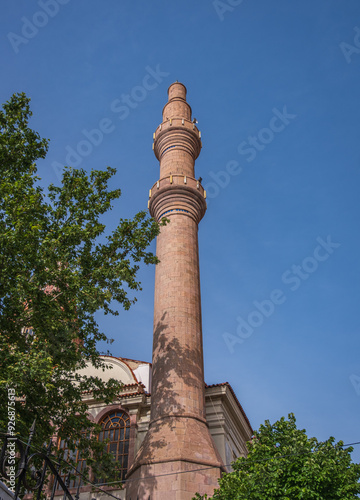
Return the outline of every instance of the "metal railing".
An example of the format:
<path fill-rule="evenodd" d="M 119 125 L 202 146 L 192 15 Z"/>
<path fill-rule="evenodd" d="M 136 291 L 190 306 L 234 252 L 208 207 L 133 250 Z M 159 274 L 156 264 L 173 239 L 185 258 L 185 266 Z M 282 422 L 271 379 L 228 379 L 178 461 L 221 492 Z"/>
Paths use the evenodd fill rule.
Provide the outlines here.
<path fill-rule="evenodd" d="M 0 456 L 0 476 L 7 481 L 15 481 L 15 489 L 11 489 L 16 500 L 19 498 L 19 493 L 25 491 L 26 495 L 32 492 L 36 493 L 36 499 L 40 500 L 46 478 L 48 474 L 54 475 L 54 482 L 50 498 L 52 500 L 55 495 L 59 496 L 59 487 L 64 491 L 63 500 L 79 500 L 79 495 L 81 482 L 80 479 L 75 497 L 71 495 L 68 488 L 70 483 L 71 473 L 69 472 L 64 482 L 60 474 L 60 463 L 55 463 L 50 459 L 51 441 L 46 452 L 38 451 L 34 453 L 30 453 L 31 444 L 35 433 L 35 421 L 34 421 L 29 433 L 28 441 L 25 448 L 20 438 L 5 434 Z M 38 468 L 34 463 L 39 461 L 42 462 L 42 468 Z M 12 472 L 9 471 L 11 466 Z"/>

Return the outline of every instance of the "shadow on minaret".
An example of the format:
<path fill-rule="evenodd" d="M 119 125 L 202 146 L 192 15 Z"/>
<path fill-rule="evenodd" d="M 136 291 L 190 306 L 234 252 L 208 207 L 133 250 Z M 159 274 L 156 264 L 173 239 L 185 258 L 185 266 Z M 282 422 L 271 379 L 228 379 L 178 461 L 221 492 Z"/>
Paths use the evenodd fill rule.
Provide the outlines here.
<path fill-rule="evenodd" d="M 194 349 L 194 345 L 201 345 L 201 342 L 194 342 L 191 347 L 185 340 L 187 335 L 186 328 L 179 333 L 171 329 L 166 320 L 167 313 L 165 312 L 155 327 L 154 334 L 154 359 L 151 398 L 151 416 L 150 427 L 129 471 L 128 484 L 132 499 L 135 493 L 141 498 L 147 498 L 158 490 L 158 469 L 154 464 L 175 460 L 179 461 L 185 451 L 191 449 L 191 436 L 189 432 L 187 415 L 195 413 L 194 407 L 197 411 L 197 415 L 204 418 L 204 401 L 203 362 L 201 353 Z M 211 439 L 208 443 L 206 438 L 203 444 L 212 447 Z M 174 481 L 179 480 L 174 472 Z M 194 394 L 198 396 L 194 402 Z M 187 467 L 185 462 L 181 467 Z M 177 337 L 181 334 L 181 340 Z M 201 455 L 201 450 L 197 450 Z"/>
<path fill-rule="evenodd" d="M 179 332 L 176 324 L 174 329 L 166 323 L 166 311 L 154 329 L 154 358 L 152 380 L 152 407 L 155 402 L 151 414 L 153 420 L 162 416 L 172 414 L 181 415 L 189 412 L 189 391 L 195 388 L 195 392 L 203 397 L 203 374 L 202 341 L 201 337 L 196 343 L 191 338 L 194 334 L 190 324 L 188 332 L 183 328 Z M 203 400 L 195 402 L 198 408 L 203 408 Z M 201 331 L 196 334 L 201 336 Z"/>

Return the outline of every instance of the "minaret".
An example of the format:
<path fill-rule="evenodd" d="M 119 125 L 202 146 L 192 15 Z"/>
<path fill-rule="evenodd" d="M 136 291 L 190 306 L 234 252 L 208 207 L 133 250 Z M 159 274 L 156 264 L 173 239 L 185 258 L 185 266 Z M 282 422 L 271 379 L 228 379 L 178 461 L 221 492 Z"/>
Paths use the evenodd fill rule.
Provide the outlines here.
<path fill-rule="evenodd" d="M 222 463 L 213 443 L 205 418 L 204 381 L 198 241 L 198 225 L 206 210 L 205 192 L 199 180 L 195 178 L 194 165 L 201 149 L 201 135 L 191 117 L 191 107 L 186 101 L 186 87 L 177 81 L 168 88 L 168 103 L 163 107 L 163 120 L 154 133 L 154 152 L 160 163 L 160 178 L 150 190 L 149 209 L 152 216 L 159 222 L 165 216 L 169 221 L 157 238 L 157 253 L 160 263 L 156 266 L 155 279 L 153 358 L 151 400 L 151 414 L 149 430 L 128 474 L 127 498 L 133 500 L 172 500 L 190 500 L 196 492 L 212 494 L 220 474 Z"/>

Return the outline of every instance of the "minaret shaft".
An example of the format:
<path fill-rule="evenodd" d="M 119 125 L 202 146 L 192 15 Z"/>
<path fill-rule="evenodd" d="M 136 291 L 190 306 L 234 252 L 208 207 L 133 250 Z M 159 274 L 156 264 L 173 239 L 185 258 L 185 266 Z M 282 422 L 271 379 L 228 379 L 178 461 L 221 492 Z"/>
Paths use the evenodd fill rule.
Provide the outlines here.
<path fill-rule="evenodd" d="M 197 232 L 197 223 L 190 217 L 175 213 L 169 218 L 170 223 L 162 229 L 157 241 L 157 254 L 161 262 L 156 268 L 155 289 L 154 323 L 152 402 L 151 419 L 166 415 L 186 414 L 204 419 L 204 385 L 202 347 L 201 318 Z"/>

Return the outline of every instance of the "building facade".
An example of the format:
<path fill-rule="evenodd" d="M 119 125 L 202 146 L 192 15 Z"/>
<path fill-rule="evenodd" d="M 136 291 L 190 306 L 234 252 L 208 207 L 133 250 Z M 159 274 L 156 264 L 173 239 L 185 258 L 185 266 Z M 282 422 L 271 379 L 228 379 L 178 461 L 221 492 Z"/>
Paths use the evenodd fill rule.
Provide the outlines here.
<path fill-rule="evenodd" d="M 151 418 L 152 394 L 150 393 L 152 377 L 152 367 L 151 363 L 134 360 L 106 356 L 102 358 L 110 368 L 104 372 L 89 365 L 78 373 L 97 376 L 106 381 L 110 378 L 115 378 L 123 383 L 123 388 L 117 399 L 107 406 L 95 401 L 90 394 L 85 396 L 88 405 L 90 418 L 94 421 L 101 424 L 104 434 L 98 437 L 103 440 L 109 437 L 108 451 L 112 451 L 122 475 L 114 478 L 114 484 L 101 485 L 101 488 L 124 500 L 133 498 L 130 494 L 128 471 L 132 468 L 136 457 L 143 444 L 149 429 Z M 221 461 L 222 469 L 227 472 L 231 470 L 230 463 L 240 456 L 247 456 L 246 442 L 250 440 L 252 435 L 252 429 L 244 411 L 229 383 L 220 383 L 208 386 L 204 384 L 205 392 L 205 410 L 206 420 L 210 435 Z M 92 491 L 92 487 L 84 485 L 81 489 L 81 500 L 102 499 L 107 495 L 98 491 Z M 171 488 L 177 473 L 166 476 L 169 480 L 168 499 L 185 498 L 192 498 L 177 495 Z M 192 495 L 196 492 L 205 493 L 200 483 L 196 483 Z M 76 482 L 71 482 L 70 491 L 76 493 Z M 158 499 L 156 490 L 150 495 L 150 499 Z M 82 470 L 81 457 L 78 461 L 78 471 Z M 180 475 L 184 476 L 197 474 L 191 471 Z M 137 498 L 148 500 L 149 496 L 142 495 Z M 153 482 L 155 478 L 149 477 L 149 482 Z"/>

